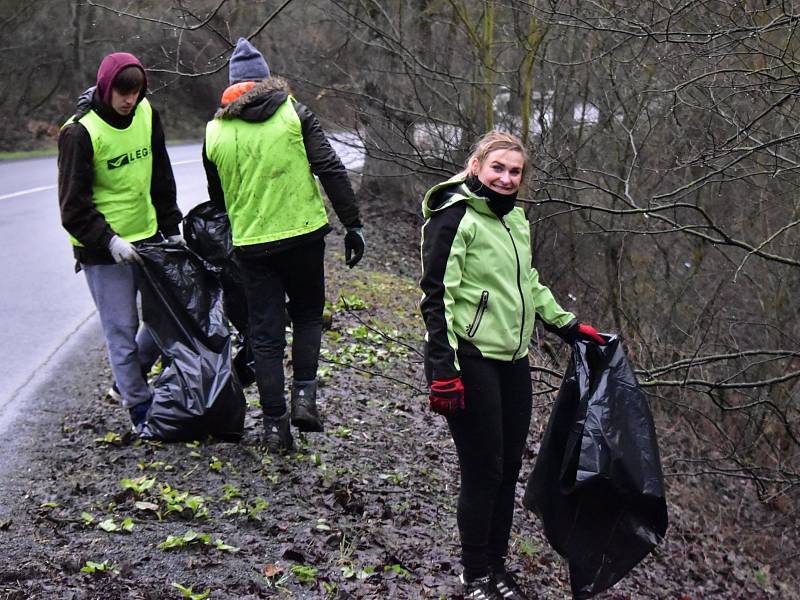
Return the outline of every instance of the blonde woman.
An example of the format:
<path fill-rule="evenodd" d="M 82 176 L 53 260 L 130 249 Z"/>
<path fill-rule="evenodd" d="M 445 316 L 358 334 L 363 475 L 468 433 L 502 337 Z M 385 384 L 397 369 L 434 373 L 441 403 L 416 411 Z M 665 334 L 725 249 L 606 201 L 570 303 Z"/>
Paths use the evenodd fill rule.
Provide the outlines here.
<path fill-rule="evenodd" d="M 471 600 L 498 598 L 521 600 L 528 598 L 505 566 L 515 498 L 515 489 L 531 416 L 532 391 L 527 347 L 537 315 L 548 329 L 569 342 L 580 338 L 603 345 L 604 340 L 592 326 L 577 322 L 576 316 L 562 308 L 531 266 L 530 225 L 522 208 L 515 206 L 528 157 L 519 138 L 494 130 L 478 140 L 463 172 L 429 190 L 423 201 L 421 308 L 427 331 L 425 367 L 430 386 L 430 409 L 445 416 L 458 453 L 461 483 L 457 511 L 463 569 L 460 580 L 464 597 Z"/>

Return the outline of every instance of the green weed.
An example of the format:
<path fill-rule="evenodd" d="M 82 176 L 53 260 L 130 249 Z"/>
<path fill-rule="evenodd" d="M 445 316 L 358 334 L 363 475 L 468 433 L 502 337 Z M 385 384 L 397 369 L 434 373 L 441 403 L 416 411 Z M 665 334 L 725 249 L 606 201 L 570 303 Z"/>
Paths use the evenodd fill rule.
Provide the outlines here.
<path fill-rule="evenodd" d="M 766 591 L 766 589 L 769 585 L 769 567 L 764 567 L 757 570 L 754 573 L 755 582 L 761 589 Z"/>
<path fill-rule="evenodd" d="M 375 575 L 378 570 L 373 566 L 368 566 L 358 571 L 353 565 L 347 564 L 341 567 L 342 575 L 345 579 L 351 579 L 355 578 L 359 581 L 363 581 Z"/>
<path fill-rule="evenodd" d="M 238 488 L 233 485 L 229 483 L 225 483 L 223 487 L 223 494 L 220 500 L 229 501 L 235 498 L 241 498 L 242 495 Z"/>
<path fill-rule="evenodd" d="M 348 295 L 341 295 L 334 308 L 338 311 L 352 310 L 353 311 L 365 310 L 367 307 L 367 303 L 355 294 Z"/>
<path fill-rule="evenodd" d="M 177 536 L 169 535 L 165 541 L 158 544 L 157 548 L 164 550 L 178 549 L 194 545 L 210 545 L 210 536 L 207 534 L 202 534 L 190 529 L 181 536 Z"/>
<path fill-rule="evenodd" d="M 246 503 L 236 502 L 234 506 L 222 512 L 223 516 L 243 516 L 247 515 L 247 507 Z"/>
<path fill-rule="evenodd" d="M 181 595 L 185 598 L 187 598 L 190 600 L 204 600 L 209 597 L 211 592 L 210 588 L 208 588 L 201 593 L 194 593 L 192 587 L 187 587 L 175 582 L 174 581 L 171 585 L 180 591 Z"/>
<path fill-rule="evenodd" d="M 165 514 L 169 514 L 173 512 L 183 513 L 184 510 L 188 510 L 194 518 L 201 518 L 207 516 L 208 510 L 205 504 L 205 497 L 197 495 L 190 495 L 189 492 L 181 492 L 180 490 L 171 488 L 168 484 L 161 485 L 161 500 L 166 504 Z"/>
<path fill-rule="evenodd" d="M 396 574 L 402 577 L 406 577 L 410 576 L 410 572 L 398 564 L 391 564 L 393 565 L 388 565 L 384 567 L 384 572 L 391 572 Z"/>
<path fill-rule="evenodd" d="M 235 553 L 240 551 L 240 548 L 225 543 L 220 539 L 216 539 L 214 543 L 216 549 L 220 551 Z"/>
<path fill-rule="evenodd" d="M 291 570 L 300 583 L 305 584 L 311 584 L 316 583 L 318 571 L 317 569 L 311 566 L 303 565 L 293 565 Z"/>
<path fill-rule="evenodd" d="M 260 513 L 268 507 L 269 507 L 270 503 L 266 500 L 260 497 L 256 497 L 253 501 L 247 504 L 247 515 L 249 519 L 254 520 L 261 521 Z"/>
<path fill-rule="evenodd" d="M 99 438 L 95 438 L 94 441 L 97 444 L 103 444 L 108 445 L 121 442 L 121 436 L 114 432 L 107 432 L 103 437 Z"/>
<path fill-rule="evenodd" d="M 92 561 L 86 561 L 85 565 L 79 571 L 90 574 L 105 573 L 109 573 L 118 574 L 119 572 L 118 568 L 107 560 L 100 563 Z"/>
<path fill-rule="evenodd" d="M 156 478 L 149 478 L 145 475 L 132 479 L 123 479 L 119 482 L 123 489 L 132 491 L 137 496 L 141 495 L 146 491 L 153 487 L 156 482 Z"/>
<path fill-rule="evenodd" d="M 400 486 L 405 478 L 404 474 L 396 472 L 391 473 L 387 473 L 378 475 L 380 479 L 387 481 L 393 484 L 393 485 Z"/>
<path fill-rule="evenodd" d="M 540 545 L 535 542 L 531 540 L 525 539 L 519 539 L 517 543 L 518 549 L 518 553 L 522 556 L 532 558 L 538 555 L 541 551 Z"/>
<path fill-rule="evenodd" d="M 255 573 L 253 576 L 253 581 L 263 588 L 269 590 L 285 591 L 285 585 L 289 579 L 289 574 L 282 571 L 282 569 L 273 565 L 266 565 L 264 568 L 264 576 L 260 573 Z"/>
<path fill-rule="evenodd" d="M 113 518 L 108 518 L 98 523 L 97 527 L 109 533 L 118 532 L 123 532 L 128 533 L 132 532 L 134 525 L 132 518 L 126 518 L 119 524 L 116 523 Z"/>
<path fill-rule="evenodd" d="M 350 439 L 352 435 L 352 429 L 343 426 L 339 426 L 330 433 L 334 436 L 343 439 Z"/>
<path fill-rule="evenodd" d="M 223 512 L 223 516 L 247 516 L 248 520 L 259 521 L 261 520 L 260 513 L 267 508 L 270 504 L 268 501 L 260 497 L 257 497 L 252 500 L 244 502 L 237 501 L 235 505 Z"/>

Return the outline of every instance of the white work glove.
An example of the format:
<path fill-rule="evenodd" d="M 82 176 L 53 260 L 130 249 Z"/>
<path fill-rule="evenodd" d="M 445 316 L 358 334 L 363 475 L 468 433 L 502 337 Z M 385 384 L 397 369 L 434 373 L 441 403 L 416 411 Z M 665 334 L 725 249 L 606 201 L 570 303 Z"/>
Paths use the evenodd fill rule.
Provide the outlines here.
<path fill-rule="evenodd" d="M 175 244 L 186 245 L 186 243 L 184 238 L 179 232 L 178 234 L 167 236 L 167 242 L 171 244 Z"/>
<path fill-rule="evenodd" d="M 114 260 L 118 264 L 130 264 L 137 263 L 142 264 L 141 258 L 138 254 L 133 244 L 123 239 L 117 235 L 114 235 L 108 245 L 108 248 Z"/>

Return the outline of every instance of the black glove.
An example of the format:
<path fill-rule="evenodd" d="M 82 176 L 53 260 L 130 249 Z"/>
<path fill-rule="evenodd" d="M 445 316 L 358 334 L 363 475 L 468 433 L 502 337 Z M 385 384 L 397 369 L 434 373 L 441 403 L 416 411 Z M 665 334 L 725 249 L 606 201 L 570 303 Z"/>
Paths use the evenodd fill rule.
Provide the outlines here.
<path fill-rule="evenodd" d="M 365 242 L 362 227 L 352 227 L 348 229 L 344 239 L 345 249 L 345 257 L 347 266 L 351 268 L 359 262 L 363 256 L 365 248 Z"/>

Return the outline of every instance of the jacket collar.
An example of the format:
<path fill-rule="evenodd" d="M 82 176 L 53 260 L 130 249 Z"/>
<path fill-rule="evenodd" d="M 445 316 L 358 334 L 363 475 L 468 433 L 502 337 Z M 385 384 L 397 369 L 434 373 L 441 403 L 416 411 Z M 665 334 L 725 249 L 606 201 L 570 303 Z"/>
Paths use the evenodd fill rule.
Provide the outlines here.
<path fill-rule="evenodd" d="M 476 195 L 465 185 L 465 175 L 461 173 L 432 187 L 426 194 L 423 200 L 423 216 L 427 219 L 434 213 L 460 202 L 465 202 L 479 213 L 496 216 L 489 206 L 485 198 Z"/>
<path fill-rule="evenodd" d="M 216 111 L 214 118 L 223 120 L 238 119 L 255 122 L 267 120 L 284 102 L 291 93 L 288 82 L 279 76 L 272 76 L 264 80 L 256 83 L 256 85 Z"/>

